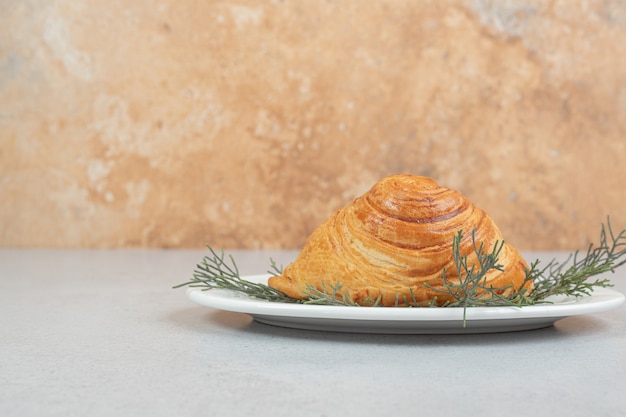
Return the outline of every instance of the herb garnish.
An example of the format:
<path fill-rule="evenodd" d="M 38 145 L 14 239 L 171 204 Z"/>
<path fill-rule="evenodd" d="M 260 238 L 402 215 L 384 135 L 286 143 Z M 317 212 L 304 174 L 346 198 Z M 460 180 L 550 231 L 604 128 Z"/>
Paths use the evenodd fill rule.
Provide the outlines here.
<path fill-rule="evenodd" d="M 230 264 L 225 259 L 225 255 L 222 250 L 219 254 L 209 246 L 210 255 L 205 256 L 200 264 L 197 265 L 192 277 L 190 281 L 175 286 L 172 288 L 179 288 L 184 286 L 195 287 L 199 287 L 203 290 L 216 289 L 226 289 L 245 294 L 251 297 L 275 302 L 294 303 L 300 303 L 301 301 L 289 297 L 280 291 L 267 285 L 251 282 L 241 278 L 234 259 L 230 254 L 228 258 Z M 277 272 L 280 273 L 281 271 L 272 260 L 272 265 L 273 271 L 267 271 L 273 274 Z"/>
<path fill-rule="evenodd" d="M 596 248 L 592 243 L 583 258 L 578 250 L 569 256 L 565 262 L 558 262 L 555 258 L 542 268 L 539 260 L 534 261 L 526 272 L 525 280 L 519 288 L 506 287 L 498 288 L 486 285 L 485 275 L 493 269 L 502 270 L 503 266 L 497 260 L 505 242 L 497 241 L 491 252 L 486 252 L 483 243 L 476 242 L 472 231 L 472 238 L 477 264 L 469 265 L 467 256 L 460 255 L 460 243 L 464 233 L 460 230 L 452 241 L 452 250 L 455 267 L 459 272 L 459 280 L 447 280 L 445 268 L 442 272 L 444 288 L 435 290 L 452 297 L 453 301 L 448 303 L 443 307 L 458 307 L 515 306 L 520 307 L 543 303 L 550 303 L 549 297 L 560 295 L 570 297 L 579 297 L 591 294 L 595 287 L 612 287 L 611 281 L 606 278 L 591 280 L 589 278 L 611 271 L 626 263 L 626 229 L 615 235 L 612 229 L 608 218 L 607 223 L 602 225 L 599 244 Z M 218 288 L 232 290 L 254 298 L 275 302 L 309 304 L 358 306 L 350 297 L 340 294 L 341 284 L 337 283 L 321 290 L 307 285 L 306 300 L 294 299 L 275 289 L 264 284 L 254 283 L 241 278 L 234 259 L 230 255 L 227 260 L 223 251 L 219 253 L 209 247 L 210 254 L 205 256 L 194 272 L 191 280 L 173 287 L 178 288 L 185 286 L 196 287 L 206 290 Z M 269 274 L 278 275 L 282 274 L 282 269 L 272 259 Z M 413 307 L 424 307 L 413 300 L 403 297 L 404 304 Z M 371 306 L 378 306 L 379 300 L 372 300 Z M 527 287 L 528 282 L 533 282 L 532 290 Z M 434 307 L 434 302 L 427 306 Z"/>

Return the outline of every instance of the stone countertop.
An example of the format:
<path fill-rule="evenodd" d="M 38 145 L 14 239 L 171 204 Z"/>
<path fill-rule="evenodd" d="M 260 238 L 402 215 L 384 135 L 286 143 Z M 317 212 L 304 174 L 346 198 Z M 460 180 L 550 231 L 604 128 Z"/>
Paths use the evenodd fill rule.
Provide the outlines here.
<path fill-rule="evenodd" d="M 171 286 L 185 281 L 206 252 L 193 250 L 87 250 L 0 249 L 0 415 L 5 416 L 252 416 L 305 416 L 455 415 L 625 416 L 626 400 L 622 387 L 626 379 L 626 310 L 624 306 L 604 313 L 566 318 L 545 329 L 511 333 L 472 335 L 382 335 L 331 333 L 274 327 L 254 322 L 247 315 L 204 308 L 187 300 L 184 289 L 173 290 Z M 232 251 L 242 274 L 265 273 L 271 258 L 285 265 L 297 255 L 292 251 Z M 610 276 L 619 292 L 626 292 L 626 268 Z M 563 254 L 543 252 L 525 255 L 547 260 Z"/>

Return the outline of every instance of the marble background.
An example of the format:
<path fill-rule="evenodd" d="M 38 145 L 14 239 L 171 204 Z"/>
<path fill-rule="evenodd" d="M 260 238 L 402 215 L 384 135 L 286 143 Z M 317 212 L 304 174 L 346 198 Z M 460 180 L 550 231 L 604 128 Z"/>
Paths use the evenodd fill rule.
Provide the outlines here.
<path fill-rule="evenodd" d="M 598 239 L 600 224 L 610 215 L 616 230 L 626 228 L 626 2 L 619 0 L 560 1 L 514 0 L 231 1 L 0 0 L 0 245 L 6 247 L 182 247 L 298 248 L 318 223 L 386 175 L 399 172 L 426 175 L 459 190 L 492 215 L 509 242 L 522 249 L 576 249 Z"/>

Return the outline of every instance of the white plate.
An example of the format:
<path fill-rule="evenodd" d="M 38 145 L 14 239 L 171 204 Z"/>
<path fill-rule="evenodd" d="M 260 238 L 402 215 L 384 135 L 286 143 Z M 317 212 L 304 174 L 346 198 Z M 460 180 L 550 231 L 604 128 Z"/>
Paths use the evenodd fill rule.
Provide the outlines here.
<path fill-rule="evenodd" d="M 554 299 L 552 304 L 547 304 L 524 307 L 485 307 L 467 308 L 465 326 L 463 322 L 463 308 L 418 308 L 362 307 L 307 305 L 272 302 L 250 298 L 245 295 L 228 290 L 214 289 L 204 291 L 198 288 L 189 288 L 186 293 L 191 300 L 201 305 L 222 310 L 248 314 L 259 322 L 282 327 L 326 331 L 363 333 L 408 334 L 444 334 L 504 332 L 536 329 L 550 326 L 560 319 L 570 316 L 603 312 L 618 307 L 624 303 L 624 295 L 614 290 L 603 288 L 596 289 L 592 295 L 584 297 Z M 254 282 L 267 283 L 268 275 L 256 275 L 241 278 Z"/>

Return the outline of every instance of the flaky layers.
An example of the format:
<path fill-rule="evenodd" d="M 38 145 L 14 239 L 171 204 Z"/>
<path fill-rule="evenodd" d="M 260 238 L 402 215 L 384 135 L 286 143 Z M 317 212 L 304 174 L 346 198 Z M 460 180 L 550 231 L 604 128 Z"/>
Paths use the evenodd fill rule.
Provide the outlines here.
<path fill-rule="evenodd" d="M 448 280 L 459 281 L 452 254 L 452 239 L 461 229 L 464 233 L 460 245 L 461 255 L 467 256 L 470 263 L 476 262 L 471 234 L 474 230 L 476 242 L 483 242 L 486 251 L 490 252 L 496 243 L 503 240 L 501 233 L 487 213 L 478 208 L 459 192 L 439 185 L 431 178 L 409 175 L 393 175 L 378 182 L 366 193 L 332 215 L 311 234 L 296 260 L 285 268 L 281 276 L 270 278 L 269 285 L 294 298 L 305 299 L 308 285 L 322 291 L 341 283 L 340 296 L 348 296 L 359 305 L 371 305 L 374 299 L 384 306 L 403 305 L 405 298 L 425 305 L 435 300 L 438 305 L 453 300 L 431 288 L 443 289 L 442 270 L 446 269 Z M 486 277 L 486 284 L 498 288 L 512 287 L 519 288 L 524 280 L 527 265 L 516 249 L 506 244 L 498 257 L 505 271 L 491 270 Z"/>

